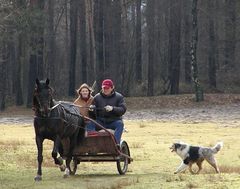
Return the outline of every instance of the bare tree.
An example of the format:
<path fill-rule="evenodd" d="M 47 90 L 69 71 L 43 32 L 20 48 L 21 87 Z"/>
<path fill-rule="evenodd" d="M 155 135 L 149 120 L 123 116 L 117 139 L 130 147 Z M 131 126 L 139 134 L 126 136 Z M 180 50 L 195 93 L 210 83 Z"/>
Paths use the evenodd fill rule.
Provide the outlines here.
<path fill-rule="evenodd" d="M 7 65 L 9 57 L 9 53 L 8 51 L 7 44 L 4 42 L 1 43 L 0 54 L 0 81 L 1 79 L 0 86 L 0 111 L 3 111 L 6 107 L 5 103 L 6 98 L 6 94 L 7 88 L 6 89 L 7 79 Z"/>
<path fill-rule="evenodd" d="M 139 83 L 143 82 L 142 81 L 142 31 L 141 27 L 142 29 L 141 7 L 142 0 L 136 0 L 136 33 L 136 66 L 135 70 L 136 74 L 136 81 Z"/>
<path fill-rule="evenodd" d="M 170 20 L 169 39 L 169 69 L 170 89 L 170 94 L 178 94 L 179 92 L 179 88 L 180 70 L 180 55 L 181 35 L 181 7 L 182 9 L 181 2 L 183 1 L 174 0 L 170 0 Z"/>
<path fill-rule="evenodd" d="M 94 18 L 95 30 L 96 48 L 96 75 L 98 86 L 102 80 L 103 80 L 105 71 L 104 62 L 104 54 L 103 33 L 104 29 L 103 12 L 104 12 L 103 7 L 103 2 L 100 0 L 96 0 L 94 6 Z M 100 88 L 100 86 L 97 87 Z"/>
<path fill-rule="evenodd" d="M 197 102 L 202 101 L 203 101 L 204 97 L 203 96 L 203 91 L 200 85 L 200 83 L 198 77 L 198 73 L 197 56 L 197 52 L 198 34 L 198 22 L 197 12 L 198 0 L 192 0 L 192 37 L 191 51 L 191 55 L 192 61 L 191 59 L 192 72 L 192 76 L 195 88 L 196 100 Z"/>
<path fill-rule="evenodd" d="M 122 20 L 121 18 L 122 26 L 121 32 L 122 30 L 121 39 L 121 45 L 122 45 L 121 49 L 121 53 L 122 67 L 120 75 L 121 75 L 121 89 L 120 89 L 123 94 L 124 92 L 124 96 L 127 92 L 128 87 L 127 84 L 127 79 L 126 79 L 128 75 L 127 73 L 128 67 L 128 51 L 127 53 L 128 46 L 127 42 L 128 38 L 128 23 L 127 16 L 128 18 L 127 11 L 127 4 L 126 0 L 121 0 Z"/>
<path fill-rule="evenodd" d="M 155 6 L 155 0 L 148 0 L 147 3 L 146 18 L 147 24 L 148 42 L 148 86 L 147 95 L 149 96 L 153 96 L 154 92 L 154 70 L 155 52 L 155 25 L 154 21 L 155 16 L 155 12 L 153 11 Z"/>
<path fill-rule="evenodd" d="M 23 42 L 24 37 L 21 33 L 18 37 L 18 49 L 16 65 L 16 83 L 15 100 L 15 104 L 18 106 L 23 105 L 24 101 L 23 100 L 22 81 L 21 73 L 22 71 L 22 67 L 23 51 L 24 51 L 23 48 L 24 45 Z"/>
<path fill-rule="evenodd" d="M 55 43 L 56 37 L 56 33 L 55 29 L 54 18 L 55 14 L 54 13 L 55 1 L 51 0 L 48 0 L 48 17 L 47 27 L 48 25 L 47 32 L 47 42 L 46 40 L 47 46 L 47 63 L 46 61 L 47 67 L 46 65 L 47 76 L 51 81 L 52 85 L 55 85 L 55 71 L 56 73 L 55 67 L 56 49 L 56 41 Z"/>
<path fill-rule="evenodd" d="M 121 89 L 122 83 L 122 78 L 121 80 L 122 74 L 122 70 L 124 66 L 123 59 L 124 61 L 123 57 L 124 55 L 122 54 L 123 50 L 123 46 L 122 29 L 123 25 L 122 20 L 122 12 L 121 1 L 117 0 L 113 0 L 112 5 L 112 11 L 113 17 L 112 15 L 113 26 L 112 30 L 113 32 L 113 36 L 112 40 L 113 44 L 113 48 L 112 52 L 113 56 L 113 63 L 112 61 L 110 65 L 111 69 L 111 74 L 114 81 L 118 81 L 119 82 L 115 82 L 116 87 L 121 91 L 122 91 L 122 87 Z"/>
<path fill-rule="evenodd" d="M 81 81 L 84 83 L 88 82 L 87 81 L 87 54 L 86 33 L 86 11 L 85 0 L 80 0 L 79 3 L 80 8 L 79 9 L 79 17 L 80 37 L 80 47 L 81 69 Z"/>
<path fill-rule="evenodd" d="M 88 65 L 90 71 L 88 72 L 89 78 L 92 78 L 92 82 L 94 80 L 96 80 L 96 41 L 94 33 L 95 33 L 94 24 L 94 4 L 95 4 L 93 0 L 85 0 L 86 11 L 87 33 L 89 46 L 88 50 L 89 62 L 89 67 Z"/>
<path fill-rule="evenodd" d="M 75 72 L 76 66 L 76 62 L 77 44 L 77 23 L 78 19 L 77 12 L 78 11 L 77 6 L 78 0 L 71 0 L 70 3 L 70 53 L 69 72 L 69 84 L 68 95 L 70 96 L 74 96 L 75 94 L 75 77 L 76 73 Z"/>
<path fill-rule="evenodd" d="M 210 16 L 209 19 L 209 44 L 208 61 L 208 71 L 209 81 L 210 87 L 215 88 L 217 87 L 216 78 L 216 61 L 215 59 L 217 46 L 216 48 L 216 41 L 215 37 L 216 35 L 215 30 L 214 17 Z M 211 13 L 214 7 L 214 2 L 212 1 L 208 1 L 208 6 L 210 10 Z"/>
<path fill-rule="evenodd" d="M 225 9 L 226 13 L 225 20 L 225 65 L 231 66 L 233 67 L 235 63 L 235 57 L 236 39 L 236 0 L 225 0 Z"/>
<path fill-rule="evenodd" d="M 191 45 L 191 15 L 189 13 L 191 10 L 191 6 L 189 6 L 189 1 L 187 0 L 182 2 L 184 2 L 184 4 L 185 10 L 183 12 L 184 28 L 184 35 L 183 33 L 184 41 L 184 69 L 185 81 L 186 83 L 190 83 L 192 79 L 191 76 L 191 57 L 190 53 Z"/>
<path fill-rule="evenodd" d="M 27 108 L 32 106 L 32 95 L 35 81 L 36 77 L 43 78 L 43 58 L 44 38 L 44 21 L 45 23 L 44 16 L 44 11 L 43 13 L 45 1 L 39 0 L 30 0 L 30 8 L 32 12 L 31 13 L 31 21 L 32 19 L 31 25 L 30 32 L 31 30 L 30 43 L 30 52 L 29 63 L 28 84 L 27 104 Z"/>

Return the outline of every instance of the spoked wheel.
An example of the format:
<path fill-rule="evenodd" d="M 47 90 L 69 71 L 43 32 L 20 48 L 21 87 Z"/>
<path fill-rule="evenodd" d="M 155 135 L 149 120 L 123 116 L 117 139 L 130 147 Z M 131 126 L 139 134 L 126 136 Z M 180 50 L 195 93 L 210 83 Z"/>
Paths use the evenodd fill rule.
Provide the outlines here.
<path fill-rule="evenodd" d="M 118 160 L 117 161 L 117 168 L 120 175 L 124 175 L 127 172 L 128 168 L 129 158 L 125 157 L 120 155 L 120 159 Z M 130 156 L 130 153 L 129 148 L 126 142 L 124 141 L 122 141 L 120 145 L 120 150 L 122 153 L 127 155 Z"/>
<path fill-rule="evenodd" d="M 75 174 L 77 170 L 77 165 L 81 163 L 76 159 L 73 158 L 73 159 L 70 164 L 70 175 L 75 175 Z"/>

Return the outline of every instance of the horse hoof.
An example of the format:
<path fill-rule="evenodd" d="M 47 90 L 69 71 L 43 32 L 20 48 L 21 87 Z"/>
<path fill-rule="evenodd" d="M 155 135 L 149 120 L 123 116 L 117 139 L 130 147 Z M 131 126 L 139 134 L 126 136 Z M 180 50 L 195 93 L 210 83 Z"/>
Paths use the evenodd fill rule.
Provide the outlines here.
<path fill-rule="evenodd" d="M 65 171 L 66 167 L 65 165 L 60 165 L 62 166 L 59 166 L 61 172 Z"/>
<path fill-rule="evenodd" d="M 63 177 L 64 178 L 66 178 L 71 177 L 67 174 L 64 174 Z"/>
<path fill-rule="evenodd" d="M 42 179 L 43 178 L 39 175 L 38 175 L 33 179 L 36 181 L 41 181 Z"/>
<path fill-rule="evenodd" d="M 70 175 L 73 175 L 71 176 L 75 175 L 75 172 L 70 172 Z"/>

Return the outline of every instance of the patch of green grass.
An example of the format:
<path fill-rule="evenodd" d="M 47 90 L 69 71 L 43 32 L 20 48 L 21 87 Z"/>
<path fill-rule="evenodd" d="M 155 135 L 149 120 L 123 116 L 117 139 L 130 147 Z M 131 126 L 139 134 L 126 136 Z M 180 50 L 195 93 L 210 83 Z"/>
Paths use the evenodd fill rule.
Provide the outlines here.
<path fill-rule="evenodd" d="M 43 171 L 43 179 L 40 183 L 34 181 L 37 165 L 37 152 L 35 142 L 34 129 L 30 126 L 4 125 L 0 125 L 0 189 L 18 188 L 35 189 L 45 188 L 60 189 L 68 188 L 72 189 L 81 188 L 91 189 L 95 188 L 112 189 L 126 188 L 130 189 L 141 188 L 139 189 L 152 188 L 175 189 L 184 188 L 223 188 L 231 188 L 236 189 L 240 187 L 240 162 L 239 139 L 240 128 L 236 127 L 220 127 L 213 123 L 200 123 L 196 124 L 168 122 L 157 122 L 151 121 L 147 122 L 125 121 L 125 124 L 130 132 L 123 134 L 123 139 L 128 142 L 132 156 L 134 160 L 129 166 L 129 170 L 127 174 L 123 176 L 118 175 L 117 169 L 115 163 L 81 163 L 78 167 L 77 174 L 66 179 L 63 179 L 63 174 L 54 163 L 51 157 L 52 141 L 45 141 L 43 154 L 44 158 L 42 167 Z M 169 148 L 175 140 L 180 140 L 194 145 L 209 146 L 213 146 L 219 141 L 224 141 L 224 146 L 222 150 L 216 154 L 221 174 L 216 174 L 213 168 L 206 161 L 203 165 L 203 170 L 197 175 L 191 175 L 188 170 L 184 173 L 175 175 L 173 173 L 182 161 L 175 153 L 171 153 Z"/>

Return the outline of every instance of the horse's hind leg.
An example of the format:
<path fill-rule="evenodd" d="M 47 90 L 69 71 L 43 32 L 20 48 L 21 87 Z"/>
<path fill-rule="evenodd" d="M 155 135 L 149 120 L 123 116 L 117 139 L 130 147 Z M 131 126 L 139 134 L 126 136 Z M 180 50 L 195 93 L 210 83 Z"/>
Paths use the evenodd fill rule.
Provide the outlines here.
<path fill-rule="evenodd" d="M 63 147 L 63 158 L 66 159 L 69 157 L 70 149 L 70 139 L 67 137 L 62 139 L 61 138 L 61 142 Z"/>
<path fill-rule="evenodd" d="M 35 181 L 39 181 L 42 180 L 42 167 L 41 169 L 43 158 L 42 152 L 43 150 L 43 138 L 38 136 L 36 136 L 36 142 L 38 153 L 37 159 L 38 161 L 38 168 L 36 177 L 35 178 L 34 177 Z"/>

